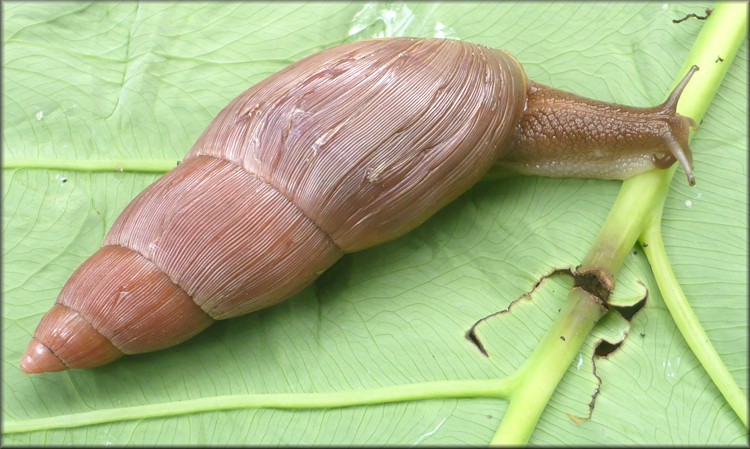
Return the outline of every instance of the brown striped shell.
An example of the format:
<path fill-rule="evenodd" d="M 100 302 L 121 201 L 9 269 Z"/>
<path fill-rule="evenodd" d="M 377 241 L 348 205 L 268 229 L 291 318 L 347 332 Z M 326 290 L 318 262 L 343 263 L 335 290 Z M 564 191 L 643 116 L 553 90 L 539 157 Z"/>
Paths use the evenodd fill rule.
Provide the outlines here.
<path fill-rule="evenodd" d="M 42 319 L 22 361 L 22 370 L 31 373 L 98 366 L 124 355 L 167 348 L 194 336 L 215 321 L 244 314 L 282 302 L 314 280 L 344 254 L 394 239 L 416 227 L 477 182 L 506 150 L 524 108 L 527 80 L 517 60 L 503 52 L 458 40 L 394 38 L 360 41 L 325 50 L 297 62 L 245 91 L 220 112 L 179 165 L 137 196 L 115 221 L 100 250 L 78 268 L 63 288 L 53 308 Z"/>

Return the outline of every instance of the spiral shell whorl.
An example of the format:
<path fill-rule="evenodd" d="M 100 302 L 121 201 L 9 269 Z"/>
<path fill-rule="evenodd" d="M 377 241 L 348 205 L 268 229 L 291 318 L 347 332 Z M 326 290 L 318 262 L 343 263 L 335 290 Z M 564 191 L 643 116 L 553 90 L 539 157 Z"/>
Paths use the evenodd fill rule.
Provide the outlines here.
<path fill-rule="evenodd" d="M 58 309 L 53 309 L 36 331 L 33 351 L 40 352 L 39 343 L 43 344 L 66 365 L 73 368 L 97 366 L 125 354 L 148 352 L 175 345 L 199 333 L 215 320 L 245 314 L 280 302 L 306 286 L 341 256 L 342 252 L 292 204 L 263 181 L 226 161 L 209 157 L 188 160 L 163 177 L 133 200 L 118 218 L 106 237 L 102 248 L 82 265 L 63 288 L 57 302 L 65 306 L 68 314 L 78 317 L 111 342 L 117 357 L 108 349 L 98 358 L 74 356 L 72 360 L 63 348 L 100 346 L 104 343 L 68 329 L 72 318 L 60 318 Z"/>
<path fill-rule="evenodd" d="M 462 41 L 438 39 L 392 38 L 356 42 L 329 49 L 299 61 L 246 91 L 223 109 L 189 152 L 186 159 L 207 155 L 229 160 L 264 179 L 299 208 L 346 252 L 353 252 L 399 237 L 423 222 L 478 181 L 509 146 L 525 105 L 527 79 L 518 61 L 507 53 Z"/>
<path fill-rule="evenodd" d="M 275 189 L 253 174 L 224 160 L 211 157 L 201 157 L 186 161 L 137 197 L 123 212 L 111 229 L 104 243 L 129 247 L 151 260 L 176 284 L 180 286 L 204 312 L 214 319 L 223 319 L 244 314 L 275 304 L 306 286 L 343 254 L 320 229 Z"/>
<path fill-rule="evenodd" d="M 117 246 L 104 246 L 81 265 L 63 288 L 54 306 L 45 316 L 35 332 L 32 352 L 47 355 L 46 362 L 24 359 L 27 369 L 34 370 L 33 366 L 54 365 L 54 360 L 42 349 L 41 344 L 67 368 L 80 368 L 95 366 L 107 363 L 123 355 L 151 351 L 172 346 L 191 337 L 214 322 L 201 311 L 184 291 L 173 283 L 158 267 L 132 250 Z"/>

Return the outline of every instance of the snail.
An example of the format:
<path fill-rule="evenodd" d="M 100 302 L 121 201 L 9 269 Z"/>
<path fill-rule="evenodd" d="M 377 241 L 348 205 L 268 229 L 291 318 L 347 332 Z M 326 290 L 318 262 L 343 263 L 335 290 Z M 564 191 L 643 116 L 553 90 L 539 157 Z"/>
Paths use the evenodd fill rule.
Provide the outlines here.
<path fill-rule="evenodd" d="M 184 342 L 216 321 L 242 315 L 277 304 L 304 288 L 346 253 L 358 251 L 396 238 L 412 230 L 479 181 L 491 168 L 500 166 L 529 175 L 623 179 L 648 170 L 668 167 L 678 160 L 693 185 L 692 154 L 687 144 L 689 128 L 698 126 L 690 119 L 676 114 L 677 100 L 697 67 L 693 67 L 662 106 L 635 108 L 591 100 L 528 80 L 518 60 L 506 52 L 463 41 L 432 38 L 380 38 L 344 44 L 304 58 L 246 90 L 225 107 L 202 134 L 181 163 L 138 195 L 117 218 L 99 249 L 74 272 L 38 326 L 20 363 L 23 372 L 36 373 L 100 366 L 126 355 L 159 350 Z"/>

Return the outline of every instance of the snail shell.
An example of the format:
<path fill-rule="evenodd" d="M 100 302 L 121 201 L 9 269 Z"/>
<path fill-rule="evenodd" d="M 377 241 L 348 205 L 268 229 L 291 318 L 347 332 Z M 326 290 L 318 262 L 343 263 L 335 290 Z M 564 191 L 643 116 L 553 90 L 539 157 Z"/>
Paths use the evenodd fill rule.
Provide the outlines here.
<path fill-rule="evenodd" d="M 100 249 L 73 273 L 51 310 L 43 317 L 22 360 L 22 370 L 32 373 L 98 366 L 128 354 L 152 351 L 175 345 L 197 334 L 215 321 L 246 314 L 281 302 L 308 285 L 345 253 L 361 250 L 406 234 L 477 182 L 509 148 L 525 106 L 528 81 L 519 63 L 505 52 L 457 40 L 394 38 L 356 42 L 329 49 L 305 58 L 245 91 L 224 108 L 200 137 L 182 163 L 136 197 L 113 224 Z"/>

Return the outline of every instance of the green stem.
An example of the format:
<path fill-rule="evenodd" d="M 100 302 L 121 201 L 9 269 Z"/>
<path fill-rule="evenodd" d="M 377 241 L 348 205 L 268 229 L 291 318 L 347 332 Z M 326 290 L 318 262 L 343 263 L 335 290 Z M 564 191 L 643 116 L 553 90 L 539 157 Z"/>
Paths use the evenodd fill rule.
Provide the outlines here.
<path fill-rule="evenodd" d="M 657 172 L 660 206 L 653 209 L 640 238 L 645 253 L 651 266 L 662 296 L 678 328 L 694 354 L 746 428 L 748 427 L 748 398 L 739 387 L 707 336 L 677 280 L 668 261 L 661 233 L 661 217 L 667 189 L 677 167 L 673 168 L 664 172 Z M 747 5 L 743 3 L 720 3 L 714 8 L 710 17 L 702 29 L 685 63 L 685 69 L 695 64 L 701 69 L 693 78 L 683 94 L 685 101 L 680 101 L 678 112 L 699 122 L 706 112 L 747 33 L 748 23 Z M 716 55 L 721 55 L 724 61 L 720 64 L 716 62 Z"/>
<path fill-rule="evenodd" d="M 132 160 L 86 160 L 44 159 L 5 159 L 2 165 L 2 169 L 39 169 L 96 172 L 134 172 L 157 173 L 164 173 L 172 169 L 177 165 L 179 161 L 174 159 Z"/>
<path fill-rule="evenodd" d="M 60 416 L 23 420 L 6 420 L 3 424 L 3 434 L 8 434 L 87 426 L 98 424 L 200 413 L 242 409 L 272 408 L 277 409 L 320 409 L 412 401 L 416 400 L 470 398 L 507 398 L 516 381 L 515 375 L 499 379 L 438 381 L 360 390 L 319 393 L 253 394 L 218 396 L 175 402 L 162 403 L 77 413 Z"/>
<path fill-rule="evenodd" d="M 669 186 L 660 182 L 663 174 L 661 170 L 655 170 L 624 181 L 619 193 L 603 227 L 581 265 L 580 270 L 597 269 L 607 272 L 614 278 L 635 244 L 652 210 L 661 206 Z"/>
<path fill-rule="evenodd" d="M 521 369 L 519 375 L 521 382 L 517 389 L 513 391 L 508 408 L 491 444 L 512 445 L 526 444 L 550 398 L 593 327 L 606 312 L 600 300 L 578 288 L 573 288 L 568 297 L 569 308 L 563 311 L 551 329 L 537 347 Z M 653 171 L 625 181 L 599 235 L 586 256 L 579 270 L 584 271 L 594 269 L 615 277 L 637 240 L 651 209 L 660 205 L 658 183 L 659 172 Z M 564 342 L 559 336 L 565 336 Z"/>
<path fill-rule="evenodd" d="M 514 445 L 525 444 L 530 437 L 537 422 L 560 381 L 596 323 L 606 312 L 600 301 L 592 295 L 579 288 L 573 288 L 569 294 L 566 308 L 517 374 L 522 382 L 511 393 L 510 402 L 491 444 L 496 445 Z"/>
<path fill-rule="evenodd" d="M 739 387 L 713 346 L 709 338 L 689 304 L 685 295 L 677 281 L 667 258 L 660 229 L 660 220 L 655 220 L 653 224 L 646 229 L 641 240 L 648 243 L 643 247 L 652 267 L 655 278 L 665 303 L 681 333 L 691 349 L 722 394 L 747 429 L 748 425 L 748 398 Z"/>
<path fill-rule="evenodd" d="M 580 289 L 574 288 L 569 295 L 569 308 L 562 312 L 549 332 L 536 348 L 519 372 L 520 385 L 512 394 L 508 408 L 491 444 L 518 445 L 527 443 L 545 407 L 589 333 L 604 313 L 596 298 Z M 580 271 L 597 270 L 614 279 L 632 248 L 645 229 L 653 229 L 655 216 L 659 219 L 676 165 L 668 170 L 655 170 L 626 180 L 623 185 L 602 229 L 582 263 Z M 678 111 L 682 114 L 691 116 L 697 123 L 702 118 L 747 31 L 747 13 L 745 4 L 718 4 L 700 34 L 678 79 L 695 63 L 702 69 L 693 78 L 683 94 Z M 735 395 L 727 402 L 740 406 L 739 416 L 746 423 L 746 401 L 738 388 L 732 388 L 733 380 L 716 354 L 715 358 L 706 357 L 704 364 L 719 361 L 711 370 L 723 373 L 716 385 L 727 388 L 725 395 Z M 706 352 L 707 346 L 713 350 L 704 333 L 694 331 L 701 326 L 684 314 L 676 318 L 677 322 L 690 323 L 683 332 L 694 333 L 688 341 L 700 343 L 699 351 Z M 724 58 L 724 64 L 715 64 L 716 54 Z M 661 260 L 658 265 L 649 257 L 654 267 L 669 264 Z M 559 336 L 566 336 L 564 343 Z M 694 104 L 700 105 L 691 111 Z"/>

